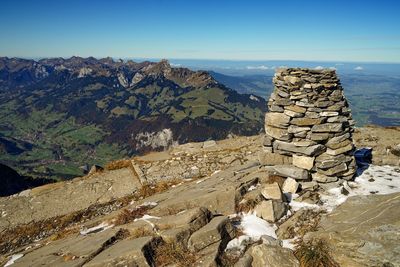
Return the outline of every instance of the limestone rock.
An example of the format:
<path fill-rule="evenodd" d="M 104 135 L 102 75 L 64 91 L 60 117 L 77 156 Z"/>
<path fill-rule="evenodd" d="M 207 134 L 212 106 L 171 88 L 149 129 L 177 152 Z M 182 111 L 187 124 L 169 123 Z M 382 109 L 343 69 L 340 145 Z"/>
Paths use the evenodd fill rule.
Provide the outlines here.
<path fill-rule="evenodd" d="M 324 120 L 324 118 L 309 118 L 303 117 L 305 118 L 294 118 L 291 120 L 291 124 L 299 126 L 311 126 L 321 124 Z"/>
<path fill-rule="evenodd" d="M 265 128 L 266 134 L 276 139 L 286 141 L 291 140 L 292 136 L 292 134 L 288 133 L 288 131 L 287 129 L 283 129 L 269 126 Z"/>
<path fill-rule="evenodd" d="M 332 149 L 328 148 L 326 151 L 327 154 L 332 155 L 339 155 L 350 151 L 353 150 L 354 147 L 352 143 L 349 144 L 343 147 L 336 149 Z"/>
<path fill-rule="evenodd" d="M 265 115 L 265 124 L 268 125 L 276 127 L 281 127 L 286 128 L 289 126 L 290 116 L 288 116 L 282 113 L 278 113 L 270 112 Z"/>
<path fill-rule="evenodd" d="M 314 164 L 314 157 L 300 156 L 295 154 L 294 156 L 293 154 L 293 165 L 300 168 L 308 170 L 310 170 L 313 168 Z"/>
<path fill-rule="evenodd" d="M 260 151 L 258 155 L 258 158 L 261 165 L 276 165 L 291 164 L 292 160 L 292 158 L 291 157 L 275 153 L 269 152 Z"/>
<path fill-rule="evenodd" d="M 271 246 L 263 244 L 252 247 L 250 254 L 253 258 L 252 265 L 254 267 L 296 267 L 300 266 L 298 261 L 291 250 L 289 249 L 278 246 Z"/>
<path fill-rule="evenodd" d="M 277 165 L 273 166 L 267 166 L 266 169 L 272 174 L 285 177 L 290 177 L 297 180 L 305 180 L 309 178 L 309 176 L 307 171 L 291 165 Z"/>
<path fill-rule="evenodd" d="M 321 238 L 326 240 L 329 246 L 333 248 L 332 253 L 334 259 L 338 262 L 340 266 L 353 266 L 358 267 L 365 266 L 369 267 L 376 266 L 398 266 L 400 263 L 400 240 L 399 236 L 400 228 L 400 193 L 385 195 L 379 195 L 357 196 L 348 198 L 346 202 L 336 208 L 334 212 L 322 218 L 318 232 L 307 233 L 304 239 L 315 238 Z"/>
<path fill-rule="evenodd" d="M 283 200 L 283 195 L 280 187 L 278 183 L 276 181 L 275 183 L 269 184 L 264 185 L 262 190 L 261 191 L 262 196 L 267 200 L 271 200 L 269 199 L 276 200 Z"/>
<path fill-rule="evenodd" d="M 334 176 L 328 176 L 317 172 L 312 174 L 312 179 L 317 182 L 324 183 L 336 182 L 338 179 L 338 177 Z"/>
<path fill-rule="evenodd" d="M 263 201 L 256 206 L 254 210 L 257 216 L 263 219 L 271 222 L 275 222 L 281 218 L 286 214 L 287 208 L 286 204 L 284 202 L 277 200 L 266 200 L 268 201 Z"/>
<path fill-rule="evenodd" d="M 308 146 L 299 146 L 294 143 L 285 142 L 276 140 L 274 143 L 274 149 L 279 150 L 286 151 L 303 154 L 309 156 L 319 155 L 321 153 L 325 150 L 324 146 L 320 144 Z"/>
<path fill-rule="evenodd" d="M 233 237 L 234 233 L 234 229 L 228 217 L 224 216 L 219 216 L 212 219 L 208 224 L 201 228 L 197 231 L 193 233 L 188 242 L 188 248 L 192 251 L 198 251 L 203 249 L 213 244 L 221 241 L 226 245 Z"/>
<path fill-rule="evenodd" d="M 319 173 L 330 176 L 337 175 L 337 174 L 345 172 L 347 169 L 347 164 L 343 162 L 343 163 L 340 164 L 325 170 L 318 170 Z"/>
<path fill-rule="evenodd" d="M 316 133 L 323 132 L 321 133 L 325 132 L 332 133 L 330 132 L 336 133 L 341 132 L 343 129 L 343 124 L 341 123 L 323 123 L 325 124 L 315 125 L 313 126 L 311 130 L 313 132 L 318 132 Z"/>
<path fill-rule="evenodd" d="M 299 186 L 299 184 L 295 179 L 288 177 L 290 178 L 286 178 L 284 182 L 282 187 L 282 191 L 285 193 L 289 193 L 293 194 L 296 193 Z"/>

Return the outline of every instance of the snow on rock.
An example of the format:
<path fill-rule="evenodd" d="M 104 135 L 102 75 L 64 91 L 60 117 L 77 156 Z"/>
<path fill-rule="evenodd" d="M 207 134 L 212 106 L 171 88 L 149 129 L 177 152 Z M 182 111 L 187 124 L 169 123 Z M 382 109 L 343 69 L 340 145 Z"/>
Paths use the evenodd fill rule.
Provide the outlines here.
<path fill-rule="evenodd" d="M 24 254 L 14 254 L 16 255 L 12 255 L 10 259 L 4 266 L 5 267 L 9 266 L 15 263 L 15 261 L 24 256 L 22 255 Z"/>
<path fill-rule="evenodd" d="M 104 222 L 96 226 L 83 230 L 80 231 L 81 236 L 82 235 L 86 235 L 88 234 L 101 232 L 113 227 L 115 225 L 110 225 L 107 223 Z"/>
<path fill-rule="evenodd" d="M 240 223 L 237 228 L 241 229 L 244 234 L 231 240 L 227 245 L 226 250 L 234 249 L 245 250 L 245 244 L 252 241 L 258 241 L 261 237 L 265 235 L 270 236 L 276 239 L 277 237 L 275 231 L 277 228 L 275 224 L 271 224 L 264 220 L 258 217 L 253 213 L 249 213 L 245 214 L 240 215 L 241 218 Z"/>

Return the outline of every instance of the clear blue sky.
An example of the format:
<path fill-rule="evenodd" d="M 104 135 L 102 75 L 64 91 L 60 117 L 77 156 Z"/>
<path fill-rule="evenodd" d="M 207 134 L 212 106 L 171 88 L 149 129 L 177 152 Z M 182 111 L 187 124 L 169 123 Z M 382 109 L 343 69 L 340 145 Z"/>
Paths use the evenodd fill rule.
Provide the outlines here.
<path fill-rule="evenodd" d="M 195 1 L 185 0 L 143 0 L 139 1 L 117 0 L 102 1 L 80 0 L 38 0 L 34 1 L 0 0 L 0 56 L 37 57 L 68 57 L 73 55 L 102 57 L 171 58 L 251 60 L 315 60 L 400 62 L 400 1 L 335 1 L 309 1 L 303 0 L 269 1 L 201 0 Z"/>

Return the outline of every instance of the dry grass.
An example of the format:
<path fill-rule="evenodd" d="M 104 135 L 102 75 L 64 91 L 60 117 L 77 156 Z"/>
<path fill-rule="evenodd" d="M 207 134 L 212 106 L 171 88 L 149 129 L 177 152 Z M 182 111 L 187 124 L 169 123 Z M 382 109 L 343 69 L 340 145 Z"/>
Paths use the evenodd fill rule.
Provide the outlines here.
<path fill-rule="evenodd" d="M 237 204 L 236 211 L 238 212 L 242 212 L 246 213 L 254 209 L 259 202 L 257 200 L 253 199 L 243 199 L 242 201 Z"/>
<path fill-rule="evenodd" d="M 137 196 L 139 199 L 146 198 L 155 194 L 163 192 L 169 189 L 171 186 L 176 185 L 182 182 L 182 179 L 178 179 L 177 178 L 173 179 L 163 180 L 151 183 L 146 183 L 142 185 L 142 186 L 137 193 Z"/>
<path fill-rule="evenodd" d="M 277 175 L 270 175 L 267 180 L 266 183 L 271 184 L 276 183 L 274 182 L 278 183 L 281 188 L 282 188 L 283 184 L 285 180 L 286 179 L 282 177 Z"/>
<path fill-rule="evenodd" d="M 297 236 L 302 238 L 306 233 L 310 232 L 314 232 L 318 230 L 320 221 L 321 220 L 321 216 L 324 212 L 325 211 L 307 209 L 302 212 L 300 216 L 297 220 L 295 224 L 287 230 L 287 236 L 284 237 L 287 238 L 293 238 Z"/>
<path fill-rule="evenodd" d="M 132 168 L 132 165 L 131 160 L 121 159 L 123 160 L 120 160 L 112 161 L 106 164 L 105 167 L 106 170 L 115 170 L 123 168 Z"/>
<path fill-rule="evenodd" d="M 295 254 L 298 259 L 300 263 L 300 267 L 311 267 L 309 266 L 318 267 L 339 267 L 339 265 L 333 258 L 331 254 L 331 250 L 325 240 L 321 239 L 311 239 L 307 241 L 301 238 L 297 241 L 295 249 Z"/>
<path fill-rule="evenodd" d="M 132 209 L 123 209 L 117 216 L 113 222 L 116 225 L 121 225 L 126 224 L 133 221 L 138 218 L 142 217 L 151 207 L 147 206 L 139 206 Z"/>
<path fill-rule="evenodd" d="M 140 227 L 135 229 L 131 231 L 130 232 L 129 237 L 133 239 L 148 236 L 153 236 L 155 234 L 154 231 L 153 231 L 148 228 L 144 227 Z"/>
<path fill-rule="evenodd" d="M 155 266 L 165 266 L 173 264 L 176 266 L 185 267 L 193 265 L 196 260 L 196 255 L 180 244 L 171 242 L 164 242 L 156 247 L 154 259 L 155 259 Z"/>

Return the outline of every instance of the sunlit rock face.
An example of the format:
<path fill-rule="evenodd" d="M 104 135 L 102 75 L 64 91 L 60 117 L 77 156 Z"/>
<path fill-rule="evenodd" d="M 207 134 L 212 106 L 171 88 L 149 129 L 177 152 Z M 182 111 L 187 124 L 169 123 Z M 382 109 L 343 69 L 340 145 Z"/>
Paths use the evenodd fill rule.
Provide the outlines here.
<path fill-rule="evenodd" d="M 282 160 L 282 165 L 291 162 L 292 166 L 270 167 L 271 171 L 286 177 L 297 176 L 292 178 L 304 180 L 309 179 L 324 183 L 329 182 L 334 182 L 340 179 L 351 180 L 356 172 L 356 165 L 354 157 L 354 146 L 352 137 L 354 122 L 340 82 L 334 70 L 315 70 L 299 68 L 279 68 L 273 78 L 274 90 L 268 102 L 269 111 L 265 117 L 265 137 L 263 145 L 265 162 L 268 166 L 268 157 L 276 159 L 277 153 Z M 277 165 L 276 160 L 269 165 Z M 302 176 L 294 175 L 301 172 Z"/>

